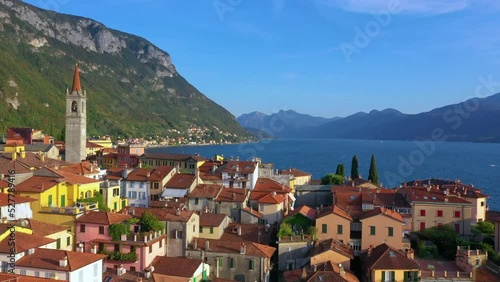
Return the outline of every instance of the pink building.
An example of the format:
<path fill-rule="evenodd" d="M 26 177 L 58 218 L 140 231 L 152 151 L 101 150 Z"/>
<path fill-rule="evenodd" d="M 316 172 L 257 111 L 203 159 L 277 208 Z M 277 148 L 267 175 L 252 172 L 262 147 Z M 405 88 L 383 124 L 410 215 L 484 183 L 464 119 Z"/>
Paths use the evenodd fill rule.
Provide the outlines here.
<path fill-rule="evenodd" d="M 76 220 L 76 241 L 77 251 L 108 254 L 108 258 L 104 263 L 105 268 L 118 268 L 121 264 L 125 270 L 132 271 L 143 272 L 146 267 L 148 267 L 156 256 L 166 256 L 167 236 L 164 229 L 157 232 L 140 232 L 139 224 L 131 224 L 126 222 L 133 217 L 129 214 L 108 212 L 90 212 L 83 215 Z M 110 234 L 110 225 L 126 224 L 130 229 L 130 234 L 121 236 L 119 240 L 114 240 Z"/>

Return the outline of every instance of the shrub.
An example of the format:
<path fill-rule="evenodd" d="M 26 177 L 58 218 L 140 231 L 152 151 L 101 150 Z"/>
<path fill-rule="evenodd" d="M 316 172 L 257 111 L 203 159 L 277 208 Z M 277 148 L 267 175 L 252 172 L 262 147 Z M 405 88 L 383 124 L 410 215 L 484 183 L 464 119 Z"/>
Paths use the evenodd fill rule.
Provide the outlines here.
<path fill-rule="evenodd" d="M 293 231 L 290 225 L 286 223 L 282 223 L 278 232 L 278 237 L 280 238 L 286 236 L 290 236 L 294 235 L 293 232 Z"/>

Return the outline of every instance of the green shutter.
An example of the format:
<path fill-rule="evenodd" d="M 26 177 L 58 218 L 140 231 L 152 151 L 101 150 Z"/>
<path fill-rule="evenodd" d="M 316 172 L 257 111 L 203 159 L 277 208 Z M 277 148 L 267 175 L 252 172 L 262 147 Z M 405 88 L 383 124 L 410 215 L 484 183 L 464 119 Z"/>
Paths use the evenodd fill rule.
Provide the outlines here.
<path fill-rule="evenodd" d="M 391 236 L 392 238 L 393 234 L 393 229 L 394 228 L 390 227 L 388 229 L 388 236 Z"/>
<path fill-rule="evenodd" d="M 71 237 L 67 237 L 67 245 L 68 247 L 71 243 Z"/>
<path fill-rule="evenodd" d="M 327 233 L 327 224 L 322 224 L 322 233 Z"/>
<path fill-rule="evenodd" d="M 61 247 L 61 240 L 59 237 L 56 242 L 56 249 L 58 249 L 58 251 Z"/>
<path fill-rule="evenodd" d="M 370 226 L 370 235 L 375 235 L 376 231 L 375 226 Z"/>
<path fill-rule="evenodd" d="M 337 232 L 339 234 L 343 234 L 343 226 L 342 225 L 338 225 L 337 228 L 338 229 Z"/>
<path fill-rule="evenodd" d="M 59 206 L 64 207 L 66 206 L 66 200 L 65 202 L 66 198 L 66 195 L 61 195 L 61 205 Z"/>
<path fill-rule="evenodd" d="M 48 205 L 51 206 L 52 204 L 52 195 L 49 195 L 48 198 Z"/>
<path fill-rule="evenodd" d="M 385 271 L 382 271 L 382 282 L 386 281 L 385 280 Z"/>
<path fill-rule="evenodd" d="M 218 260 L 218 264 L 221 268 L 222 266 L 223 260 L 224 259 L 220 258 Z"/>

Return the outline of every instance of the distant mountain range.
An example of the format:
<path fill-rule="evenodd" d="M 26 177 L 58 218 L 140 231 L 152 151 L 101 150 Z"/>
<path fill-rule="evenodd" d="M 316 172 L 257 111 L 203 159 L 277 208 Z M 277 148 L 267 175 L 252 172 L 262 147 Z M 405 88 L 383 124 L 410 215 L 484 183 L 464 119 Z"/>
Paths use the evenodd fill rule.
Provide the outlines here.
<path fill-rule="evenodd" d="M 484 98 L 474 98 L 457 104 L 449 105 L 418 114 L 406 114 L 394 109 L 387 109 L 380 111 L 374 110 L 369 113 L 360 112 L 343 118 L 328 119 L 301 114 L 294 111 L 282 111 L 269 115 L 256 112 L 243 115 L 237 118 L 238 122 L 244 127 L 252 127 L 266 132 L 274 137 L 327 138 L 350 139 L 395 140 L 415 140 L 432 139 L 433 134 L 439 134 L 445 137 L 447 141 L 488 142 L 500 142 L 500 93 Z"/>

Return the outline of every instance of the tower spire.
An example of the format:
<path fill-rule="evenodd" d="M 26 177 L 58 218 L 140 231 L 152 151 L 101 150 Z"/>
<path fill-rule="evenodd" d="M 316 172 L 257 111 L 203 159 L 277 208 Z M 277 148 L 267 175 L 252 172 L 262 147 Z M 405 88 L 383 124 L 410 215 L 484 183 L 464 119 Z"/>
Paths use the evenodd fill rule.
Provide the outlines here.
<path fill-rule="evenodd" d="M 74 78 L 73 81 L 72 89 L 72 93 L 76 93 L 75 92 L 79 94 L 81 93 L 81 88 L 80 79 L 79 75 L 78 64 L 75 64 Z"/>

